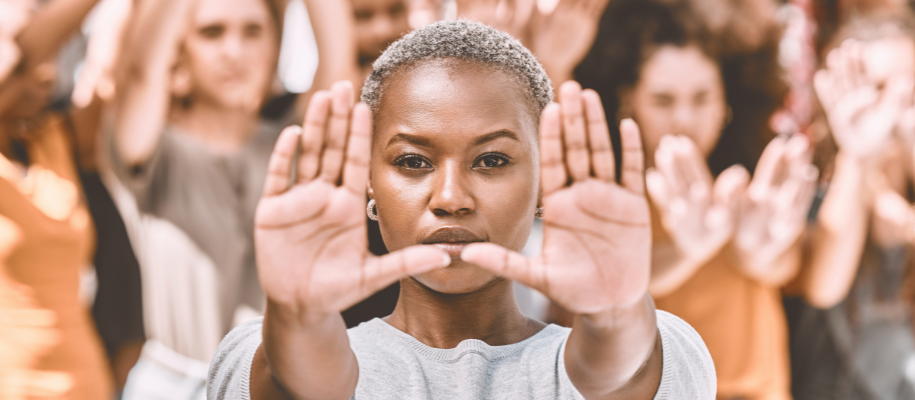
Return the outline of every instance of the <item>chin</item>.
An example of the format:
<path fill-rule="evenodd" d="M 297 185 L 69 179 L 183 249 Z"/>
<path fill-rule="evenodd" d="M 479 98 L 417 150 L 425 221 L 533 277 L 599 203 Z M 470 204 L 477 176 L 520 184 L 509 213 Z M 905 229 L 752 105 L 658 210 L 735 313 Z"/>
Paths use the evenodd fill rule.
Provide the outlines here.
<path fill-rule="evenodd" d="M 448 267 L 412 276 L 413 279 L 432 291 L 444 294 L 465 294 L 474 292 L 486 286 L 496 280 L 500 279 L 497 275 L 473 265 L 459 260 L 456 260 Z"/>

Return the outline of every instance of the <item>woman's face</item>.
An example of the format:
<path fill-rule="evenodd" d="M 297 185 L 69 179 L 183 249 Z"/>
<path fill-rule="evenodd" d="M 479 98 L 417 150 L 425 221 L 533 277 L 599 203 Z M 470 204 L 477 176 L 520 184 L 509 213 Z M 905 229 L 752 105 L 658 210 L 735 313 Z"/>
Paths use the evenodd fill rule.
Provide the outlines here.
<path fill-rule="evenodd" d="M 355 28 L 360 61 L 365 64 L 370 63 L 377 59 L 388 46 L 410 30 L 408 8 L 406 0 L 352 0 L 355 19 Z"/>
<path fill-rule="evenodd" d="M 199 0 L 193 19 L 193 24 L 185 42 L 185 66 L 190 74 L 191 92 L 195 101 L 210 102 L 221 108 L 233 109 L 258 110 L 272 81 L 278 53 L 278 41 L 276 23 L 270 13 L 264 0 Z"/>
<path fill-rule="evenodd" d="M 713 151 L 720 137 L 727 118 L 727 107 L 722 78 L 717 64 L 695 46 L 680 47 L 666 45 L 657 48 L 642 66 L 639 80 L 633 88 L 623 95 L 623 102 L 627 104 L 641 129 L 649 165 L 653 165 L 653 155 L 663 135 L 684 135 L 693 140 L 706 157 Z"/>
<path fill-rule="evenodd" d="M 459 255 L 465 243 L 487 241 L 518 251 L 522 249 L 530 232 L 539 194 L 538 118 L 520 84 L 506 73 L 492 68 L 458 61 L 429 61 L 392 76 L 376 113 L 371 166 L 370 194 L 376 201 L 380 228 L 386 247 L 392 251 L 418 244 L 435 244 L 452 255 L 453 262 L 449 267 L 412 277 L 421 284 L 437 292 L 455 294 L 472 292 L 496 280 L 497 276 L 460 260 Z"/>

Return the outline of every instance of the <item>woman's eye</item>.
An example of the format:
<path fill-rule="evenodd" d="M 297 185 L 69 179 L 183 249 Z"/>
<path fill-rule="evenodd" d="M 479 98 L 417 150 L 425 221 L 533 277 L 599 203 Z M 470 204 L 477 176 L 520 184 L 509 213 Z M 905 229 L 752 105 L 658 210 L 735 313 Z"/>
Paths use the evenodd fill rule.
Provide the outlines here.
<path fill-rule="evenodd" d="M 218 37 L 222 35 L 225 29 L 221 26 L 217 25 L 209 26 L 200 29 L 199 31 L 202 36 L 208 39 L 213 39 Z"/>
<path fill-rule="evenodd" d="M 406 168 L 413 169 L 420 169 L 429 168 L 432 166 L 426 160 L 421 157 L 413 155 L 415 156 L 406 156 L 402 157 L 395 161 L 395 164 Z"/>
<path fill-rule="evenodd" d="M 492 154 L 488 154 L 490 155 L 485 155 L 479 158 L 474 167 L 490 168 L 494 168 L 503 166 L 508 163 L 508 159 L 503 156 Z"/>

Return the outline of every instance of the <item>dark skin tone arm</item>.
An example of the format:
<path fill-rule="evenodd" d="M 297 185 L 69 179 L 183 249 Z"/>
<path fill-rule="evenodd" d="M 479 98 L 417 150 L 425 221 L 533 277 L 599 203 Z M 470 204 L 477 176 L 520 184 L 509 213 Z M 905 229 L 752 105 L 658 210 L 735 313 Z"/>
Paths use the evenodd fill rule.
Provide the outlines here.
<path fill-rule="evenodd" d="M 540 331 L 543 325 L 523 317 L 514 301 L 509 277 L 536 288 L 577 315 L 565 351 L 566 370 L 575 387 L 588 399 L 652 399 L 660 382 L 663 361 L 653 302 L 647 292 L 650 257 L 650 229 L 642 182 L 642 157 L 638 128 L 630 121 L 623 124 L 624 171 L 618 184 L 613 173 L 612 149 L 598 96 L 572 82 L 562 86 L 559 104 L 548 106 L 540 119 L 540 147 L 536 132 L 538 124 L 515 81 L 497 71 L 456 69 L 445 71 L 416 68 L 393 80 L 386 89 L 388 101 L 377 111 L 374 136 L 368 110 L 361 104 L 352 109 L 351 84 L 336 85 L 331 93 L 317 92 L 306 116 L 304 133 L 290 127 L 279 139 L 257 216 L 256 239 L 260 279 L 269 299 L 263 327 L 263 343 L 256 353 L 250 378 L 252 399 L 348 399 L 355 391 L 359 368 L 339 312 L 399 278 L 403 290 L 395 312 L 385 321 L 432 347 L 449 348 L 474 337 L 494 346 L 516 343 Z M 373 172 L 369 195 L 376 199 L 383 237 L 393 255 L 376 259 L 365 252 L 364 197 L 369 164 Z M 523 247 L 537 203 L 544 204 L 546 238 L 543 257 L 528 259 L 515 252 Z M 304 151 L 298 163 L 298 181 L 288 188 L 288 173 L 298 140 L 304 149 L 324 149 L 322 153 Z M 466 234 L 476 239 L 458 243 L 444 242 L 435 234 L 443 229 Z M 606 238 L 622 238 L 620 243 L 608 243 Z M 577 141 L 588 146 L 561 145 Z M 409 134 L 398 137 L 399 126 Z"/>

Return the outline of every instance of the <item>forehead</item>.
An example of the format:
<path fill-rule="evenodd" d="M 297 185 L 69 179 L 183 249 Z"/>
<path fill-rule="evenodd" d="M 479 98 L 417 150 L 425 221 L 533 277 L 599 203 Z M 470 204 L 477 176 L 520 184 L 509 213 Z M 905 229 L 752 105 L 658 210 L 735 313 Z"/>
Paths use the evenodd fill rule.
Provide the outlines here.
<path fill-rule="evenodd" d="M 195 19 L 195 23 L 199 25 L 203 25 L 211 23 L 235 20 L 256 21 L 264 23 L 270 21 L 271 17 L 265 0 L 197 0 Z"/>
<path fill-rule="evenodd" d="M 468 62 L 447 60 L 425 62 L 394 73 L 386 83 L 381 101 L 375 114 L 376 132 L 380 134 L 393 134 L 402 131 L 436 133 L 465 133 L 469 135 L 485 134 L 501 129 L 506 129 L 516 132 L 525 141 L 532 140 L 536 137 L 537 117 L 526 92 L 519 80 L 508 73 L 492 67 Z"/>
<path fill-rule="evenodd" d="M 706 89 L 720 85 L 721 79 L 718 65 L 695 46 L 680 47 L 669 45 L 665 45 L 657 48 L 646 61 L 643 65 L 640 73 L 639 84 L 653 91 L 673 91 Z"/>

